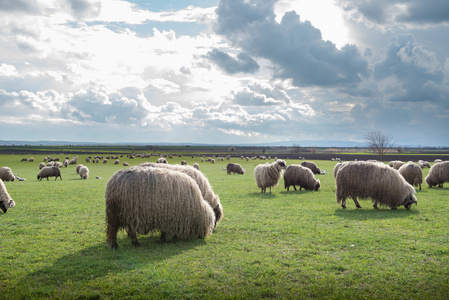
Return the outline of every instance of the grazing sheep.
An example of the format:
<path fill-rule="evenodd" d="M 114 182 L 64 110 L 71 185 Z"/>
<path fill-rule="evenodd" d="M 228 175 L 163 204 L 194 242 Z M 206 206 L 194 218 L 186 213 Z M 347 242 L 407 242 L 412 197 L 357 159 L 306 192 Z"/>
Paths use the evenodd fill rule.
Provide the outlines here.
<path fill-rule="evenodd" d="M 47 178 L 47 182 L 49 180 L 48 177 L 55 177 L 55 179 L 56 181 L 59 176 L 62 181 L 62 179 L 59 167 L 52 166 L 50 167 L 46 167 L 42 168 L 40 172 L 37 174 L 37 178 L 40 182 L 43 178 Z"/>
<path fill-rule="evenodd" d="M 175 171 L 184 173 L 191 177 L 198 185 L 205 201 L 210 205 L 213 210 L 215 214 L 215 223 L 218 224 L 223 217 L 223 209 L 220 202 L 218 195 L 215 194 L 208 180 L 204 174 L 198 170 L 190 166 L 172 165 L 168 164 L 148 163 L 143 163 L 138 166 L 141 167 L 151 167 L 156 168 L 169 169 Z"/>
<path fill-rule="evenodd" d="M 34 162 L 34 158 L 33 157 L 29 158 L 28 162 L 29 161 L 30 162 Z"/>
<path fill-rule="evenodd" d="M 244 170 L 240 164 L 232 163 L 228 163 L 226 167 L 227 173 L 228 174 L 234 173 L 235 176 L 236 172 L 238 174 L 244 174 L 245 172 L 245 168 Z"/>
<path fill-rule="evenodd" d="M 404 162 L 397 160 L 393 161 L 391 161 L 389 162 L 389 166 L 397 170 L 399 170 L 399 168 L 405 164 Z"/>
<path fill-rule="evenodd" d="M 62 162 L 58 161 L 56 162 L 55 162 L 54 166 L 59 167 L 57 168 L 62 168 L 63 164 Z"/>
<path fill-rule="evenodd" d="M 0 209 L 4 212 L 2 213 L 6 213 L 9 208 L 11 208 L 15 206 L 15 202 L 14 201 L 10 196 L 7 191 L 6 187 L 2 180 L 0 180 Z"/>
<path fill-rule="evenodd" d="M 425 178 L 425 180 L 429 187 L 432 187 L 438 185 L 438 187 L 442 188 L 444 182 L 449 182 L 449 161 L 445 161 L 443 162 L 439 162 L 434 164 L 430 169 L 429 173 Z"/>
<path fill-rule="evenodd" d="M 181 160 L 181 165 L 187 165 L 187 162 L 185 160 Z"/>
<path fill-rule="evenodd" d="M 343 163 L 340 161 L 334 166 L 333 173 L 334 178 L 336 178 L 337 173 L 339 169 Z"/>
<path fill-rule="evenodd" d="M 88 167 L 84 166 L 82 166 L 79 170 L 79 174 L 82 180 L 83 179 L 87 179 L 89 176 L 89 171 Z"/>
<path fill-rule="evenodd" d="M 415 191 L 413 187 L 400 175 L 398 171 L 382 163 L 377 163 L 358 161 L 360 162 L 347 162 L 342 165 L 337 173 L 336 180 L 336 195 L 337 203 L 341 203 L 342 208 L 346 208 L 346 198 L 351 196 L 357 208 L 362 208 L 357 200 L 357 196 L 363 199 L 371 198 L 374 204 L 373 206 L 376 210 L 378 205 L 390 207 L 392 209 L 397 209 L 398 206 L 403 205 L 408 210 L 413 203 L 417 204 L 417 200 L 414 195 Z"/>
<path fill-rule="evenodd" d="M 108 160 L 106 157 L 105 160 L 104 158 L 102 162 L 104 163 L 102 164 L 106 164 L 108 161 Z"/>
<path fill-rule="evenodd" d="M 289 165 L 286 169 L 284 173 L 284 186 L 289 192 L 289 186 L 293 186 L 296 192 L 296 185 L 300 185 L 300 190 L 303 188 L 309 191 L 317 191 L 320 187 L 320 180 L 315 179 L 313 172 L 309 168 L 299 165 Z"/>
<path fill-rule="evenodd" d="M 45 167 L 45 163 L 43 162 L 42 161 L 39 165 L 39 169 L 41 169 Z"/>
<path fill-rule="evenodd" d="M 435 164 L 443 162 L 441 159 L 435 159 L 434 161 L 434 165 Z"/>
<path fill-rule="evenodd" d="M 163 157 L 159 157 L 159 160 L 158 158 L 157 163 L 162 163 L 167 164 L 168 163 L 167 160 Z"/>
<path fill-rule="evenodd" d="M 15 179 L 15 177 L 12 171 L 9 167 L 2 167 L 0 170 L 0 179 L 3 181 L 14 181 Z"/>
<path fill-rule="evenodd" d="M 23 158 L 22 157 L 21 162 L 25 162 L 23 161 L 27 162 L 29 160 L 27 158 Z"/>
<path fill-rule="evenodd" d="M 420 167 L 412 162 L 407 162 L 409 163 L 405 164 L 399 168 L 398 172 L 403 176 L 408 183 L 414 186 L 419 186 L 419 190 L 421 190 L 421 185 L 423 181 L 423 175 L 421 167 Z"/>
<path fill-rule="evenodd" d="M 418 164 L 421 168 L 422 169 L 424 169 L 426 167 L 430 168 L 431 167 L 429 162 L 427 161 L 420 160 L 419 159 Z"/>
<path fill-rule="evenodd" d="M 80 168 L 84 166 L 83 164 L 78 164 L 76 167 L 76 173 L 79 174 L 79 172 Z"/>
<path fill-rule="evenodd" d="M 146 234 L 150 232 L 161 231 L 161 241 L 176 239 L 187 239 L 194 236 L 204 238 L 211 234 L 214 228 L 214 211 L 203 198 L 196 182 L 186 174 L 169 169 L 137 166 L 116 172 L 107 183 L 105 196 L 106 208 L 106 232 L 108 245 L 117 249 L 117 231 L 125 228 L 134 246 L 140 246 L 136 234 Z"/>
<path fill-rule="evenodd" d="M 20 178 L 16 173 L 15 178 L 19 181 L 26 181 L 26 179 L 24 178 Z"/>
<path fill-rule="evenodd" d="M 255 180 L 258 187 L 261 188 L 261 192 L 264 193 L 266 192 L 266 188 L 269 187 L 271 192 L 271 187 L 279 185 L 278 183 L 282 176 L 282 170 L 287 167 L 286 162 L 282 160 L 278 160 L 270 164 L 269 163 L 257 165 L 254 171 Z"/>
<path fill-rule="evenodd" d="M 123 166 L 130 166 L 129 163 L 123 162 Z"/>
<path fill-rule="evenodd" d="M 310 169 L 313 173 L 314 174 L 321 174 L 321 171 L 314 162 L 306 161 L 305 161 L 301 163 L 301 165 Z"/>
<path fill-rule="evenodd" d="M 116 165 L 120 164 L 120 162 L 117 158 L 114 162 L 114 165 Z"/>
<path fill-rule="evenodd" d="M 69 162 L 68 159 L 64 159 L 63 163 L 64 165 L 64 167 L 68 167 Z"/>
<path fill-rule="evenodd" d="M 198 163 L 194 163 L 193 165 L 193 169 L 194 168 L 198 170 L 200 170 L 199 165 Z"/>

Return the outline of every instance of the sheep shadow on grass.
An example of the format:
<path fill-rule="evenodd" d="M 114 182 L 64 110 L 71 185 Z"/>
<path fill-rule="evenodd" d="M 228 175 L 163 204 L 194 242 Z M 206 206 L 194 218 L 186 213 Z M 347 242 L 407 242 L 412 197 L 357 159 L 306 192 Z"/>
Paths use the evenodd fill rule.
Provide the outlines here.
<path fill-rule="evenodd" d="M 183 253 L 194 248 L 203 246 L 207 244 L 206 240 L 198 239 L 194 239 L 163 243 L 159 241 L 159 235 L 149 235 L 145 236 L 139 236 L 140 247 L 133 247 L 129 238 L 124 236 L 118 237 L 119 249 L 108 248 L 106 242 L 93 245 L 63 256 L 56 260 L 50 265 L 28 274 L 21 279 L 25 283 L 29 290 L 24 293 L 30 294 L 30 291 L 39 291 L 42 285 L 54 287 L 56 296 L 58 287 L 63 287 L 67 285 L 78 286 L 84 286 L 108 276 L 114 277 L 125 272 L 131 272 L 147 268 L 152 265 Z"/>
<path fill-rule="evenodd" d="M 339 208 L 335 209 L 335 215 L 341 218 L 361 221 L 370 219 L 371 220 L 377 220 L 395 218 L 407 218 L 411 216 L 415 216 L 420 214 L 419 210 L 417 210 L 414 204 L 410 210 L 400 207 L 396 210 L 392 210 L 387 207 L 381 207 L 378 209 L 373 209 L 371 202 L 366 202 L 365 204 L 361 203 L 362 208 L 358 209 L 354 206 L 351 208 L 349 203 L 347 203 L 348 207 L 347 209 Z"/>

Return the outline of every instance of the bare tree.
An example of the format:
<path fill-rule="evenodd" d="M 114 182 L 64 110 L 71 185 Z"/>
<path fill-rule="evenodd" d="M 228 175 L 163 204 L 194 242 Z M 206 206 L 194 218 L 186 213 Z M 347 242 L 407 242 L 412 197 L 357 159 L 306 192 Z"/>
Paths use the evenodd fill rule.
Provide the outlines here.
<path fill-rule="evenodd" d="M 375 130 L 375 131 L 368 132 L 368 133 L 365 137 L 367 143 L 369 148 L 371 149 L 380 156 L 380 160 L 383 161 L 383 156 L 388 150 L 390 148 L 394 146 L 394 143 L 392 138 L 390 135 L 379 130 Z"/>

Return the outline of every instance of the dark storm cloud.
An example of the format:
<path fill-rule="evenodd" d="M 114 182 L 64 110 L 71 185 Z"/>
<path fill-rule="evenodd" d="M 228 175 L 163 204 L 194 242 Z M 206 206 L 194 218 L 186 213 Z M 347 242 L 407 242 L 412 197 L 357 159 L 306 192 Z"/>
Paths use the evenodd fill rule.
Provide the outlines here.
<path fill-rule="evenodd" d="M 433 0 L 422 0 L 420 1 L 411 1 L 407 7 L 406 14 L 398 16 L 398 20 L 401 21 L 411 22 L 426 23 L 434 23 L 436 24 L 445 22 L 449 22 L 449 1 Z"/>
<path fill-rule="evenodd" d="M 239 53 L 237 58 L 233 58 L 228 54 L 217 49 L 213 49 L 213 50 L 209 52 L 206 56 L 208 58 L 214 63 L 216 64 L 228 74 L 243 73 L 252 73 L 257 71 L 260 67 L 255 60 L 248 55 L 244 53 Z"/>
<path fill-rule="evenodd" d="M 349 86 L 360 82 L 363 77 L 368 75 L 368 63 L 355 46 L 346 44 L 340 51 L 333 43 L 323 40 L 320 30 L 316 28 L 309 22 L 301 22 L 299 15 L 294 12 L 289 12 L 284 15 L 280 24 L 276 22 L 274 11 L 274 1 L 265 1 L 221 0 L 218 5 L 217 11 L 218 19 L 216 27 L 216 31 L 227 38 L 235 46 L 242 49 L 253 57 L 260 57 L 270 60 L 274 65 L 275 77 L 286 79 L 292 79 L 293 84 L 297 86 Z"/>

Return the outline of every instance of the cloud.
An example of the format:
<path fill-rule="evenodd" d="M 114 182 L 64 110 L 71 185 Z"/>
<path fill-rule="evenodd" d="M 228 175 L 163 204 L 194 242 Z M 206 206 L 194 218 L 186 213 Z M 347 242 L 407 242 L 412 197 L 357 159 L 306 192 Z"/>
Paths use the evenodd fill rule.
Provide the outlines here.
<path fill-rule="evenodd" d="M 333 43 L 323 40 L 319 29 L 313 27 L 309 21 L 301 22 L 299 15 L 294 12 L 289 12 L 284 15 L 280 23 L 276 23 L 274 11 L 274 1 L 266 1 L 260 2 L 237 0 L 239 1 L 223 0 L 218 3 L 216 32 L 228 39 L 234 46 L 242 49 L 251 56 L 267 59 L 273 63 L 274 78 L 291 79 L 295 86 L 348 86 L 359 83 L 363 77 L 369 75 L 368 64 L 354 45 L 345 45 L 340 51 Z"/>
<path fill-rule="evenodd" d="M 228 74 L 243 73 L 252 73 L 257 71 L 260 67 L 255 60 L 245 53 L 239 53 L 237 57 L 235 58 L 224 52 L 217 49 L 213 49 L 213 50 L 209 52 L 206 56 L 211 61 L 216 64 Z"/>

